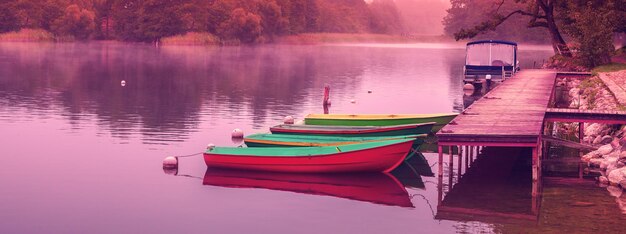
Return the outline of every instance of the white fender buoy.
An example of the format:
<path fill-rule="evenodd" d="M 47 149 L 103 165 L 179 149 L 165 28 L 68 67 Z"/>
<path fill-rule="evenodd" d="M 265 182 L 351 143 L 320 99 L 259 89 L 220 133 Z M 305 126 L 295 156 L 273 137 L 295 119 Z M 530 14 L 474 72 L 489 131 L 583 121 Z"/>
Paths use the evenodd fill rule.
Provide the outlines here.
<path fill-rule="evenodd" d="M 237 128 L 233 130 L 231 135 L 233 139 L 234 138 L 243 138 L 244 134 L 242 130 Z"/>
<path fill-rule="evenodd" d="M 464 90 L 473 90 L 475 88 L 474 85 L 467 83 L 469 84 L 465 84 L 463 87 Z"/>
<path fill-rule="evenodd" d="M 163 168 L 166 169 L 176 169 L 178 165 L 178 161 L 177 157 L 169 156 L 163 160 Z"/>
<path fill-rule="evenodd" d="M 294 124 L 294 120 L 293 116 L 286 116 L 284 119 L 284 124 Z"/>
<path fill-rule="evenodd" d="M 124 80 L 121 81 L 121 86 L 124 87 L 126 85 L 126 81 Z"/>
<path fill-rule="evenodd" d="M 489 74 L 487 74 L 485 78 L 487 80 L 491 80 L 492 78 L 493 77 Z"/>

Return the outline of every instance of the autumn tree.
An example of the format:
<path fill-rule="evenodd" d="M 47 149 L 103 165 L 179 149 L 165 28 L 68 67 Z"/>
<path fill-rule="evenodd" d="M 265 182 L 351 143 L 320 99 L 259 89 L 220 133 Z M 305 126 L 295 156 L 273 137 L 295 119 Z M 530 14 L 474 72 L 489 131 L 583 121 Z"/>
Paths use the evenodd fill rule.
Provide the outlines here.
<path fill-rule="evenodd" d="M 403 28 L 399 12 L 393 0 L 373 0 L 368 6 L 370 10 L 371 17 L 370 18 L 370 31 L 374 33 L 389 34 L 399 33 L 403 31 Z"/>
<path fill-rule="evenodd" d="M 258 13 L 261 18 L 262 34 L 269 38 L 271 40 L 275 36 L 284 34 L 288 31 L 289 23 L 288 19 L 283 16 L 282 10 L 280 6 L 273 0 L 265 0 L 257 2 L 257 9 Z"/>
<path fill-rule="evenodd" d="M 191 1 L 184 2 L 180 8 L 180 16 L 183 24 L 184 31 L 203 32 L 208 31 L 209 29 L 208 21 L 210 4 L 209 1 L 201 0 L 191 0 Z"/>
<path fill-rule="evenodd" d="M 362 33 L 369 32 L 369 10 L 364 0 L 318 0 L 317 4 L 319 12 L 318 19 L 319 32 L 344 33 Z"/>
<path fill-rule="evenodd" d="M 144 0 L 140 6 L 138 19 L 139 21 L 139 30 L 141 35 L 141 39 L 145 41 L 156 41 L 163 37 L 171 36 L 185 32 L 184 30 L 183 23 L 180 12 L 181 0 Z"/>
<path fill-rule="evenodd" d="M 139 29 L 139 13 L 142 1 L 143 0 L 116 0 L 112 6 L 112 12 L 111 17 L 114 23 L 113 28 L 116 38 L 123 40 L 138 40 L 142 38 L 141 33 Z"/>
<path fill-rule="evenodd" d="M 20 26 L 18 20 L 19 20 L 18 16 L 15 12 L 15 2 L 17 1 L 4 1 L 0 3 L 0 33 L 19 30 Z"/>
<path fill-rule="evenodd" d="M 111 38 L 110 33 L 112 26 L 112 17 L 113 11 L 112 13 L 113 8 L 114 0 L 94 0 L 93 7 L 95 15 L 95 21 L 96 27 L 95 32 L 97 39 L 107 39 Z"/>
<path fill-rule="evenodd" d="M 219 25 L 218 33 L 228 39 L 236 39 L 244 43 L 251 43 L 256 41 L 262 33 L 261 18 L 259 15 L 253 13 L 246 10 L 242 8 L 235 8 L 231 13 L 229 19 Z"/>
<path fill-rule="evenodd" d="M 66 35 L 74 37 L 75 39 L 84 40 L 89 38 L 91 34 L 95 29 L 95 22 L 94 24 L 95 15 L 93 12 L 85 9 L 80 9 L 78 5 L 72 4 L 67 7 L 64 14 L 53 22 L 51 30 L 57 35 Z"/>

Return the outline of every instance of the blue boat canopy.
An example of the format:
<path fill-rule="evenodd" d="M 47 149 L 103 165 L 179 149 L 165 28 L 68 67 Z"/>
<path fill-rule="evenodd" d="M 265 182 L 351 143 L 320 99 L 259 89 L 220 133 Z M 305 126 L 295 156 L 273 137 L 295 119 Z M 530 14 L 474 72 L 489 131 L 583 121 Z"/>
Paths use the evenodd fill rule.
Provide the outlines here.
<path fill-rule="evenodd" d="M 467 43 L 468 47 L 470 45 L 476 44 L 491 43 L 506 44 L 510 45 L 517 46 L 517 43 L 508 41 L 498 40 L 478 40 L 480 41 L 475 41 L 469 42 Z"/>

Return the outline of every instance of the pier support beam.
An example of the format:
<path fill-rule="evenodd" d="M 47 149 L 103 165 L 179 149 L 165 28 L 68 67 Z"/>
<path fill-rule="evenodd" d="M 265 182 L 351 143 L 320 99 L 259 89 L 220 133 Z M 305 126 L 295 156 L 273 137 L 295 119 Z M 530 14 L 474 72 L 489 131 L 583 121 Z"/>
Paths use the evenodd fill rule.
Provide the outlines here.
<path fill-rule="evenodd" d="M 583 142 L 584 134 L 584 124 L 583 122 L 579 122 L 579 143 L 582 143 Z"/>
<path fill-rule="evenodd" d="M 464 169 L 466 173 L 469 167 L 469 163 L 473 148 L 472 146 L 468 146 L 468 152 L 465 156 L 465 165 Z"/>
<path fill-rule="evenodd" d="M 452 171 L 453 165 L 453 146 L 449 146 L 449 166 L 451 169 Z"/>
<path fill-rule="evenodd" d="M 461 171 L 462 165 L 462 156 L 465 152 L 466 154 L 466 150 L 461 151 L 461 150 L 460 151 L 458 155 L 458 162 L 457 178 L 457 182 L 459 181 L 462 173 Z M 462 148 L 465 146 L 459 146 L 459 149 L 463 149 Z"/>
<path fill-rule="evenodd" d="M 449 174 L 449 181 L 448 179 L 449 184 L 448 187 L 448 191 L 450 191 L 452 190 L 454 173 L 453 160 L 453 146 L 449 146 L 449 171 L 448 176 Z"/>
<path fill-rule="evenodd" d="M 438 176 L 441 178 L 443 175 L 443 149 L 441 145 L 438 145 Z"/>
<path fill-rule="evenodd" d="M 539 177 L 539 162 L 538 153 L 538 149 L 537 147 L 533 147 L 532 150 L 532 177 L 533 181 L 537 181 Z"/>

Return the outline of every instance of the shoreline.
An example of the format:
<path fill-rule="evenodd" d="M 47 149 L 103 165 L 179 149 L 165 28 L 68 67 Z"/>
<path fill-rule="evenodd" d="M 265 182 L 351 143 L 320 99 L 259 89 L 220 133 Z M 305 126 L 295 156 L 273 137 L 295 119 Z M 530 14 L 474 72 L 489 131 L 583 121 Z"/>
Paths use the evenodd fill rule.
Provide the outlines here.
<path fill-rule="evenodd" d="M 420 44 L 424 43 L 435 44 L 449 44 L 458 45 L 459 48 L 465 48 L 465 45 L 469 40 L 456 41 L 451 37 L 443 35 L 401 35 L 358 33 L 308 33 L 293 35 L 281 36 L 269 41 L 246 44 L 228 41 L 224 41 L 209 33 L 197 32 L 190 32 L 185 34 L 162 38 L 158 43 L 152 42 L 140 42 L 124 41 L 112 39 L 71 40 L 63 38 L 57 38 L 49 32 L 39 29 L 23 29 L 17 32 L 0 33 L 0 43 L 6 42 L 41 43 L 88 43 L 92 42 L 105 43 L 136 44 L 163 46 L 251 46 L 274 45 L 315 45 L 368 44 L 384 44 L 393 45 Z M 552 50 L 549 44 L 526 44 L 522 43 L 518 44 L 526 50 Z"/>
<path fill-rule="evenodd" d="M 575 138 L 581 140 L 581 142 L 598 147 L 598 149 L 587 153 L 581 156 L 581 162 L 586 163 L 588 167 L 601 173 L 596 178 L 599 184 L 604 185 L 609 185 L 615 188 L 620 188 L 626 191 L 626 125 L 620 124 L 584 123 L 584 136 L 577 136 L 579 125 L 578 123 L 562 123 L 557 125 L 557 131 L 562 133 L 569 138 Z M 565 108 L 587 110 L 616 111 L 624 111 L 626 108 L 620 101 L 618 97 L 626 95 L 626 90 L 614 88 L 610 86 L 616 86 L 615 82 L 608 82 L 610 77 L 622 86 L 626 80 L 626 70 L 617 70 L 619 71 L 599 72 L 593 72 L 592 76 L 581 78 L 575 78 L 566 76 L 557 80 L 557 87 L 564 87 Z"/>

